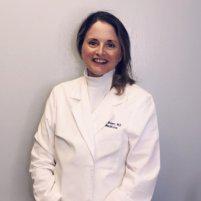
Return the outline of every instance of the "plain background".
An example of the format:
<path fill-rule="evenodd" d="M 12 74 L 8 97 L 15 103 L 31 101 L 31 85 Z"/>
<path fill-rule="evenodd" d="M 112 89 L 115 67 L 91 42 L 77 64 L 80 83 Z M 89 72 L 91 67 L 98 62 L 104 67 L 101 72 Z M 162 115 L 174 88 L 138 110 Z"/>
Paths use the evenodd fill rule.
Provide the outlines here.
<path fill-rule="evenodd" d="M 106 10 L 113 13 L 122 20 L 129 32 L 132 44 L 133 69 L 139 85 L 152 93 L 155 99 L 157 109 L 160 133 L 162 167 L 154 195 L 153 201 L 201 201 L 201 83 L 201 28 L 200 15 L 201 1 L 191 0 L 124 0 L 120 1 L 112 0 L 99 1 L 95 0 L 61 0 L 57 1 L 49 0 L 20 0 L 16 1 L 10 0 L 0 0 L 0 108 L 0 127 L 1 131 L 0 152 L 1 163 L 0 168 L 0 200 L 7 201 L 33 201 L 31 181 L 28 171 L 30 156 L 30 152 L 33 142 L 33 137 L 44 109 L 45 102 L 53 86 L 61 82 L 69 80 L 79 76 L 82 71 L 82 64 L 76 52 L 75 45 L 75 37 L 79 24 L 91 11 Z"/>

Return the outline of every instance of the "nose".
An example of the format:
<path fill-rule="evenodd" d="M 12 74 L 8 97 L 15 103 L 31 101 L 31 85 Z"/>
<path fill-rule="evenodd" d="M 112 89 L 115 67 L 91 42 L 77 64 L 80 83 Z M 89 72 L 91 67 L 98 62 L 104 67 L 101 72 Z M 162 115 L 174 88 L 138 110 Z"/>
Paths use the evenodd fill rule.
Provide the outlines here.
<path fill-rule="evenodd" d="M 103 55 L 105 52 L 104 46 L 105 45 L 101 44 L 97 47 L 96 54 L 101 55 Z"/>

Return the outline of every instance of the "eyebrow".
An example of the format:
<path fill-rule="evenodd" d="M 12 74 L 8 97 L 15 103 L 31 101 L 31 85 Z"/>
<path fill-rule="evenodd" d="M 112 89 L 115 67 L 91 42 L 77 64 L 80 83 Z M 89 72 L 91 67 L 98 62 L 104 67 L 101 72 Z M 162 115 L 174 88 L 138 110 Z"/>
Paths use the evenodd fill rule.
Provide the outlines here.
<path fill-rule="evenodd" d="M 106 41 L 111 42 L 118 43 L 116 40 L 108 40 Z"/>
<path fill-rule="evenodd" d="M 95 38 L 88 38 L 87 40 L 89 41 L 90 40 L 99 40 Z"/>
<path fill-rule="evenodd" d="M 119 42 L 115 40 L 110 39 L 105 42 L 110 42 L 119 43 Z M 90 41 L 88 40 L 94 40 L 98 41 L 98 39 L 96 38 L 89 38 L 86 40 Z"/>

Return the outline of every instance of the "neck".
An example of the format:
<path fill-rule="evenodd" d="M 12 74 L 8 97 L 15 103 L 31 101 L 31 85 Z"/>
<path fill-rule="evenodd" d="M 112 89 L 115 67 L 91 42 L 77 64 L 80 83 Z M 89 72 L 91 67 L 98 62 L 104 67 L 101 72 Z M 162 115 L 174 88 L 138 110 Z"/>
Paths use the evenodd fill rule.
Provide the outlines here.
<path fill-rule="evenodd" d="M 85 68 L 84 72 L 84 76 L 86 80 L 87 84 L 89 99 L 89 100 L 91 107 L 91 111 L 94 111 L 110 90 L 112 85 L 112 81 L 114 72 L 114 70 L 108 72 L 101 76 L 97 77 L 89 76 L 91 75 L 87 74 L 87 69 Z"/>

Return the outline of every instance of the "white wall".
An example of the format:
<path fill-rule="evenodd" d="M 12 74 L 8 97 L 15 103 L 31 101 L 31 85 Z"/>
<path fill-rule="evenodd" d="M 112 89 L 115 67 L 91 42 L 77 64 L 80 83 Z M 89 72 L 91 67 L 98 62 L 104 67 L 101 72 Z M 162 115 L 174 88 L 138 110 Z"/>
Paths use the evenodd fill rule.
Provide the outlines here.
<path fill-rule="evenodd" d="M 201 83 L 200 74 L 201 42 L 200 38 L 201 32 L 200 12 L 201 4 L 199 0 L 172 0 L 166 1 L 162 0 L 148 1 L 126 0 L 122 1 L 110 0 L 101 1 L 95 0 L 72 1 L 66 0 L 54 1 L 20 0 L 16 1 L 6 0 L 0 0 L 0 107 L 1 149 L 0 153 L 1 163 L 0 170 L 1 174 L 0 185 L 0 200 L 9 201 L 33 201 L 30 178 L 28 172 L 29 157 L 34 135 L 43 110 L 45 101 L 52 87 L 60 82 L 71 79 L 80 75 L 82 67 L 75 48 L 75 36 L 79 23 L 89 12 L 103 9 L 111 12 L 118 16 L 124 23 L 129 31 L 132 43 L 132 51 L 134 67 L 134 71 L 138 79 L 138 83 L 154 95 L 158 113 L 160 133 L 162 166 L 153 201 L 201 201 L 200 187 L 201 183 L 201 162 L 200 158 L 201 148 L 201 128 L 200 124 L 201 116 Z"/>

